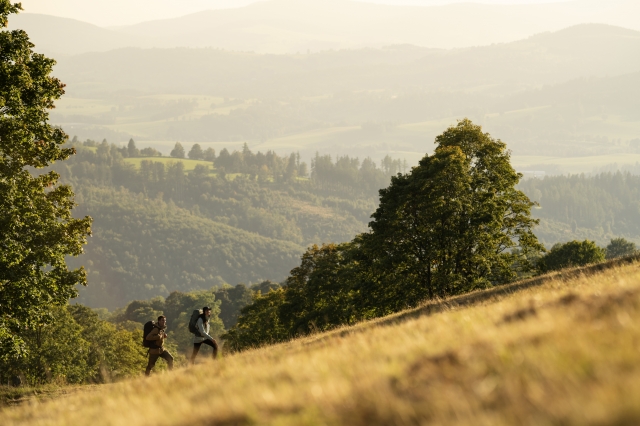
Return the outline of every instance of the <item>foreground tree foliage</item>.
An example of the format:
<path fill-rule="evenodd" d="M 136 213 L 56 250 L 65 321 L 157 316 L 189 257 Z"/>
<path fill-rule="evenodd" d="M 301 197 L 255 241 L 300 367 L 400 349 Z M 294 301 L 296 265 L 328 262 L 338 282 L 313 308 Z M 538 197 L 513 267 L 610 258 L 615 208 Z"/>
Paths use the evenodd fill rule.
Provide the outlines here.
<path fill-rule="evenodd" d="M 32 51 L 33 46 L 24 30 L 0 31 L 0 234 L 3 238 L 0 242 L 0 362 L 9 362 L 27 348 L 21 333 L 27 328 L 31 329 L 48 321 L 50 310 L 56 306 L 62 306 L 77 293 L 75 285 L 87 283 L 84 268 L 69 270 L 64 257 L 80 255 L 90 231 L 91 218 L 72 219 L 71 210 L 75 204 L 70 186 L 57 185 L 58 173 L 50 172 L 39 175 L 30 171 L 40 169 L 54 162 L 64 160 L 74 153 L 73 149 L 61 148 L 67 137 L 63 131 L 48 125 L 49 111 L 64 92 L 62 83 L 50 75 L 55 61 Z M 0 0 L 0 26 L 6 28 L 9 14 L 19 13 L 20 5 Z"/>
<path fill-rule="evenodd" d="M 49 383 L 63 384 L 104 383 L 138 375 L 142 373 L 146 364 L 146 349 L 140 345 L 142 334 L 140 330 L 129 330 L 98 318 L 97 314 L 89 308 L 81 305 L 69 305 L 50 309 L 47 320 L 34 321 L 31 328 L 22 332 L 20 336 L 28 349 L 24 355 L 10 360 L 2 365 L 0 372 L 0 383 L 6 383 L 12 376 L 19 375 L 25 384 L 34 386 Z"/>
<path fill-rule="evenodd" d="M 425 299 L 449 296 L 508 282 L 534 268 L 531 260 L 544 250 L 531 230 L 538 222 L 529 216 L 534 203 L 522 192 L 515 188 L 521 177 L 510 165 L 510 154 L 503 142 L 494 139 L 466 118 L 436 138 L 437 147 L 433 156 L 426 156 L 408 173 L 394 176 L 389 187 L 380 191 L 380 206 L 372 216 L 370 232 L 357 236 L 350 244 L 313 246 L 303 255 L 301 265 L 291 271 L 283 290 L 256 296 L 254 303 L 243 309 L 237 325 L 225 336 L 236 348 L 254 346 L 365 319 L 384 315 L 414 306 Z"/>

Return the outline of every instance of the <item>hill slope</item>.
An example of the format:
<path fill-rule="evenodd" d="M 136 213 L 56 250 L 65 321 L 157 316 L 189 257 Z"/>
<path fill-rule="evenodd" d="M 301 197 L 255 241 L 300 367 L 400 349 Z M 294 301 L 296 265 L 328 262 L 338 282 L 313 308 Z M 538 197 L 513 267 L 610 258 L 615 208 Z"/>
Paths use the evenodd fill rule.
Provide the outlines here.
<path fill-rule="evenodd" d="M 83 201 L 76 214 L 80 216 L 89 215 L 94 218 L 93 235 L 85 249 L 85 255 L 69 260 L 75 266 L 84 265 L 88 271 L 89 286 L 80 289 L 80 297 L 74 301 L 94 307 L 118 308 L 135 299 L 146 299 L 176 291 L 185 292 L 210 288 L 224 283 L 257 282 L 267 279 L 282 280 L 290 269 L 295 267 L 304 248 L 294 243 L 266 237 L 215 221 L 176 206 L 173 201 L 149 200 L 124 190 L 92 187 L 80 192 Z"/>
<path fill-rule="evenodd" d="M 447 51 L 406 46 L 394 46 L 382 49 L 365 49 L 335 52 L 331 51 L 308 55 L 268 55 L 220 51 L 215 49 L 122 49 L 109 52 L 84 54 L 60 59 L 55 74 L 66 83 L 71 96 L 92 97 L 125 91 L 147 94 L 171 93 L 194 96 L 204 95 L 249 98 L 271 98 L 288 99 L 292 97 L 337 94 L 342 92 L 388 90 L 396 92 L 423 90 L 468 90 L 498 94 L 505 94 L 546 84 L 556 84 L 580 77 L 611 76 L 640 71 L 640 32 L 600 24 L 583 24 L 552 33 L 540 34 L 512 43 Z"/>
<path fill-rule="evenodd" d="M 640 417 L 637 401 L 640 394 L 640 276 L 638 258 L 554 275 L 430 304 L 395 316 L 272 347 L 225 357 L 220 361 L 156 377 L 150 387 L 148 378 L 120 383 L 37 405 L 25 405 L 0 411 L 0 422 L 5 426 L 29 423 L 41 425 L 82 424 L 88 417 L 97 425 L 147 425 L 149 413 L 143 409 L 165 401 L 165 408 L 156 423 L 163 425 L 210 423 L 229 425 L 269 424 L 290 425 L 344 424 L 349 425 L 412 425 L 419 424 L 496 425 L 519 424 L 638 424 Z M 208 410 L 199 409 L 205 397 Z"/>
<path fill-rule="evenodd" d="M 33 13 L 22 13 L 11 18 L 9 29 L 22 29 L 26 31 L 38 52 L 50 55 L 71 55 L 89 52 L 98 52 L 132 46 L 145 47 L 153 45 L 146 37 L 130 34 L 125 34 L 73 19 Z"/>
<path fill-rule="evenodd" d="M 299 150 L 306 159 L 316 152 L 382 158 L 387 154 L 414 162 L 433 147 L 430 142 L 443 127 L 465 116 L 484 126 L 490 132 L 508 142 L 515 155 L 569 157 L 633 152 L 629 142 L 638 138 L 640 126 L 637 91 L 640 74 L 640 32 L 605 25 L 585 24 L 507 44 L 445 51 L 406 46 L 300 55 L 264 55 L 205 49 L 126 49 L 61 58 L 55 74 L 68 84 L 68 96 L 57 104 L 51 119 L 70 134 L 85 138 L 125 141 L 131 136 L 138 140 L 154 141 L 152 146 L 168 154 L 176 140 L 202 143 L 217 150 L 239 148 L 244 141 L 265 151 L 271 149 L 281 153 Z M 523 170 L 542 170 L 539 158 L 519 162 L 538 166 Z"/>

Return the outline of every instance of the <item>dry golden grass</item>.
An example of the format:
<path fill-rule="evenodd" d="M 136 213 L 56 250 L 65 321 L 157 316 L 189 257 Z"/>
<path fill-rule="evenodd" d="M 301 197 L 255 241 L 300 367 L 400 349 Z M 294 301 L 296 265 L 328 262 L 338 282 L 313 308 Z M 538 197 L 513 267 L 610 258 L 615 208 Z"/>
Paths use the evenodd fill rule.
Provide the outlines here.
<path fill-rule="evenodd" d="M 404 425 L 435 424 L 484 425 L 585 425 L 640 425 L 640 264 L 637 259 L 603 266 L 573 270 L 496 289 L 427 304 L 412 311 L 280 345 L 242 353 L 170 373 L 105 386 L 52 401 L 36 402 L 2 410 L 0 424 L 6 426 L 19 424 L 40 425 L 239 425 L 262 424 L 285 425 Z"/>

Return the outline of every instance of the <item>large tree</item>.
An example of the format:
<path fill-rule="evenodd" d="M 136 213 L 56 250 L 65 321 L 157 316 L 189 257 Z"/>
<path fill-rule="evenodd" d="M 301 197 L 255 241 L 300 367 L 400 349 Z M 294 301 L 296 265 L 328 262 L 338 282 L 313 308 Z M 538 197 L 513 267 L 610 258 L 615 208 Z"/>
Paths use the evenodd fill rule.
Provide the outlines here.
<path fill-rule="evenodd" d="M 369 300 L 370 303 L 386 305 L 393 303 L 396 310 L 413 305 L 425 298 L 442 297 L 511 280 L 517 275 L 519 269 L 526 269 L 528 254 L 542 249 L 531 229 L 538 222 L 530 217 L 530 209 L 534 204 L 522 192 L 514 189 L 521 176 L 510 166 L 510 154 L 504 143 L 494 138 L 465 118 L 436 138 L 437 147 L 434 154 L 425 156 L 410 173 L 394 177 L 390 186 L 380 191 L 380 204 L 370 224 L 371 233 L 363 236 L 363 247 L 373 259 L 371 266 L 379 271 L 376 281 L 360 288 L 365 298 L 368 293 L 389 295 L 394 300 Z M 387 291 L 380 293 L 376 286 L 386 287 Z"/>
<path fill-rule="evenodd" d="M 43 168 L 57 161 L 61 161 L 75 153 L 74 149 L 62 147 L 68 137 L 61 129 L 53 127 L 48 123 L 49 111 L 64 92 L 64 84 L 50 75 L 55 61 L 33 51 L 33 45 L 23 30 L 8 31 L 4 30 L 0 32 L 0 304 L 0 363 L 20 351 L 23 343 L 20 337 L 21 331 L 46 321 L 52 307 L 63 305 L 77 294 L 76 285 L 87 283 L 84 269 L 69 270 L 64 257 L 80 255 L 90 231 L 91 218 L 74 219 L 70 213 L 74 205 L 73 192 L 69 186 L 58 184 L 59 175 L 54 172 L 43 172 Z M 20 4 L 12 4 L 7 0 L 0 0 L 0 27 L 6 28 L 9 16 L 22 10 Z"/>

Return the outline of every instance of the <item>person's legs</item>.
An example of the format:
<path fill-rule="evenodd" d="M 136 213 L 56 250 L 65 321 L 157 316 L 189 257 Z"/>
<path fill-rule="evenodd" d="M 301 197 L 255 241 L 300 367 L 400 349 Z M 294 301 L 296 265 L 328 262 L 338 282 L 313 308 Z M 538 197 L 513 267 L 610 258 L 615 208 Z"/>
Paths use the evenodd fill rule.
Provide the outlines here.
<path fill-rule="evenodd" d="M 167 362 L 169 370 L 172 370 L 173 368 L 173 363 L 174 359 L 172 355 L 168 351 L 164 351 L 160 356 L 161 357 Z"/>
<path fill-rule="evenodd" d="M 155 365 L 157 360 L 160 355 L 156 354 L 149 354 L 149 359 L 147 367 L 145 373 L 146 376 L 149 376 L 151 371 Z"/>
<path fill-rule="evenodd" d="M 213 342 L 210 340 L 205 340 L 203 343 L 208 345 L 212 347 L 213 349 L 213 355 L 212 355 L 214 359 L 217 358 L 218 351 L 218 347 L 217 342 Z"/>
<path fill-rule="evenodd" d="M 201 343 L 194 343 L 193 348 L 193 350 L 191 358 L 191 363 L 193 364 L 195 361 L 196 355 L 198 354 L 200 347 L 203 344 Z"/>

